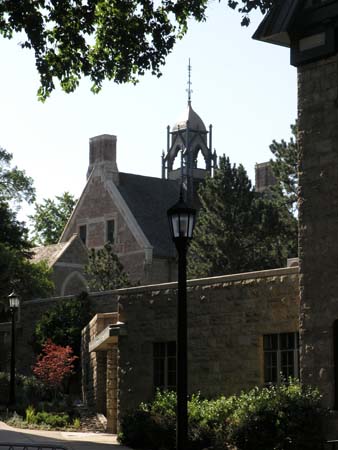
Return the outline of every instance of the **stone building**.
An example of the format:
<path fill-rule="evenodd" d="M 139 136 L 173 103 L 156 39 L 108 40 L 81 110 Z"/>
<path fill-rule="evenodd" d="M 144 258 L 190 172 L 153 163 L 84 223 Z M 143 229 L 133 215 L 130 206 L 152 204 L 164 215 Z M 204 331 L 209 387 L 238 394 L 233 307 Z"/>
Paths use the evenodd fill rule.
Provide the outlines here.
<path fill-rule="evenodd" d="M 290 47 L 291 63 L 298 69 L 298 126 L 299 158 L 299 223 L 300 299 L 300 360 L 302 381 L 317 386 L 323 394 L 323 404 L 336 412 L 329 416 L 337 422 L 332 428 L 332 434 L 337 429 L 338 417 L 338 287 L 338 248 L 336 244 L 338 229 L 338 100 L 338 5 L 336 0 L 284 0 L 277 2 L 255 33 L 254 38 L 267 42 Z"/>
<path fill-rule="evenodd" d="M 298 266 L 279 269 L 230 275 L 188 281 L 189 392 L 200 392 L 206 396 L 233 394 L 242 390 L 279 381 L 280 371 L 286 376 L 297 376 L 299 372 L 298 357 L 298 334 L 299 312 Z M 82 359 L 84 400 L 95 410 L 106 415 L 109 430 L 115 432 L 120 418 L 126 410 L 152 398 L 157 387 L 165 388 L 174 386 L 176 369 L 175 358 L 177 282 L 172 282 L 89 294 L 92 319 L 82 332 L 83 352 Z M 37 320 L 57 303 L 70 296 L 28 301 L 21 304 L 17 325 L 17 372 L 28 374 L 36 358 L 30 345 Z M 10 323 L 0 324 L 1 349 L 0 360 L 4 349 L 9 343 Z"/>
<path fill-rule="evenodd" d="M 61 244 L 68 241 L 73 234 L 77 233 L 88 248 L 101 248 L 108 240 L 113 244 L 113 248 L 133 282 L 145 284 L 163 282 L 175 280 L 177 271 L 175 252 L 169 234 L 166 211 L 178 201 L 180 187 L 183 183 L 187 199 L 196 205 L 196 189 L 199 182 L 208 174 L 212 174 L 216 164 L 216 154 L 211 152 L 211 126 L 208 146 L 206 128 L 202 120 L 193 109 L 189 100 L 185 113 L 174 126 L 171 133 L 168 126 L 168 154 L 162 156 L 162 178 L 144 176 L 120 172 L 117 165 L 117 137 L 107 134 L 90 138 L 89 165 L 87 173 L 87 181 L 79 200 L 60 239 Z"/>
<path fill-rule="evenodd" d="M 280 381 L 280 372 L 286 377 L 299 375 L 298 333 L 299 317 L 298 267 L 286 268 L 188 281 L 188 339 L 189 393 L 200 392 L 203 396 L 230 395 L 252 387 Z M 83 386 L 84 400 L 98 411 L 106 415 L 110 431 L 116 432 L 119 420 L 126 410 L 135 407 L 142 401 L 149 401 L 157 388 L 171 388 L 175 386 L 176 316 L 177 283 L 168 283 L 159 285 L 122 289 L 111 294 L 115 300 L 111 309 L 105 313 L 96 314 L 83 332 L 82 338 Z"/>
<path fill-rule="evenodd" d="M 34 255 L 31 262 L 46 261 L 48 265 L 52 270 L 52 280 L 55 286 L 55 296 L 64 296 L 78 293 L 82 291 L 87 291 L 87 284 L 83 270 L 88 261 L 88 257 L 87 250 L 83 243 L 76 233 L 67 240 L 67 241 L 52 245 L 34 248 L 32 251 Z"/>

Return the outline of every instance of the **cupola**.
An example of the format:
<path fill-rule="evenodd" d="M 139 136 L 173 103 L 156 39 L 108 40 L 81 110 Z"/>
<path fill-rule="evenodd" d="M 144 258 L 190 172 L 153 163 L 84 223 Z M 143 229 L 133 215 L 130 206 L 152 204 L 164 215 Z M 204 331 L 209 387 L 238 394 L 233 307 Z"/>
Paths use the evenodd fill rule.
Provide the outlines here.
<path fill-rule="evenodd" d="M 208 131 L 202 119 L 194 110 L 191 103 L 191 66 L 189 59 L 188 71 L 189 75 L 188 86 L 188 102 L 187 107 L 171 129 L 167 126 L 167 153 L 162 155 L 162 178 L 180 181 L 185 189 L 186 200 L 191 202 L 194 198 L 195 184 L 204 179 L 207 174 L 212 175 L 213 171 L 216 166 L 216 153 L 212 151 L 212 128 L 211 124 Z"/>

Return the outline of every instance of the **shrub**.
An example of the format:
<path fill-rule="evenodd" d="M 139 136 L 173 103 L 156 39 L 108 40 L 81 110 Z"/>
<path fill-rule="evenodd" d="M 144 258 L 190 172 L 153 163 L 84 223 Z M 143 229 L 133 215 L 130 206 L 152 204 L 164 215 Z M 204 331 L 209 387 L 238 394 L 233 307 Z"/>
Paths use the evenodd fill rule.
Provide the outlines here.
<path fill-rule="evenodd" d="M 290 380 L 289 383 L 274 387 L 260 389 L 256 388 L 247 393 L 242 393 L 237 400 L 237 407 L 230 419 L 228 438 L 229 442 L 240 450 L 288 450 L 316 450 L 320 448 L 324 439 L 321 428 L 321 422 L 324 412 L 320 406 L 321 397 L 318 391 L 307 386 L 303 386 L 297 381 Z"/>
<path fill-rule="evenodd" d="M 26 410 L 26 421 L 28 424 L 43 425 L 47 425 L 53 428 L 63 428 L 69 426 L 71 421 L 69 415 L 64 413 L 62 414 L 55 414 L 44 411 L 38 412 L 35 411 L 34 407 L 30 406 Z"/>
<path fill-rule="evenodd" d="M 162 392 L 158 391 L 153 402 L 148 404 L 142 403 L 136 411 L 131 411 L 124 416 L 121 421 L 121 432 L 119 436 L 121 443 L 136 448 L 159 449 L 164 449 L 171 450 L 175 449 L 176 411 L 176 392 Z M 189 421 L 188 428 L 188 433 L 189 449 L 193 450 L 197 450 L 210 447 L 225 449 L 225 440 L 219 437 L 225 435 L 226 419 L 233 406 L 233 401 L 222 397 L 216 400 L 210 401 L 201 399 L 200 395 L 193 395 L 188 404 Z"/>
<path fill-rule="evenodd" d="M 73 355 L 73 351 L 70 346 L 63 347 L 55 344 L 50 340 L 47 340 L 42 349 L 42 354 L 38 356 L 36 364 L 33 368 L 33 372 L 37 378 L 41 380 L 46 387 L 50 388 L 56 392 L 56 390 L 61 388 L 62 384 L 67 377 L 74 373 L 74 361 L 79 358 Z"/>
<path fill-rule="evenodd" d="M 188 450 L 201 450 L 207 448 L 211 448 L 215 450 L 225 450 L 231 448 L 242 450 L 315 450 L 320 449 L 324 439 L 321 428 L 324 411 L 320 406 L 321 397 L 317 390 L 302 385 L 298 382 L 290 380 L 288 384 L 269 388 L 255 388 L 249 392 L 227 398 L 223 397 L 213 400 L 202 399 L 199 395 L 193 395 L 188 404 L 189 423 L 188 434 Z M 121 421 L 121 432 L 119 436 L 121 443 L 134 448 L 159 449 L 173 450 L 175 447 L 176 393 L 170 392 L 157 392 L 154 401 L 148 404 L 141 404 L 137 409 L 126 414 Z"/>

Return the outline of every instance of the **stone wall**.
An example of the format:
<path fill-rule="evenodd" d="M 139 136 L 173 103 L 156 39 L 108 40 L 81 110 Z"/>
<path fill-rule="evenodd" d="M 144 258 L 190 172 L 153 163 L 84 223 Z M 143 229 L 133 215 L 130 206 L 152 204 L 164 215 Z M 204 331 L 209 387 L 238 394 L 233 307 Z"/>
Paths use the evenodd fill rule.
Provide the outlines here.
<path fill-rule="evenodd" d="M 53 307 L 56 303 L 68 298 L 72 298 L 72 296 L 66 297 L 57 297 L 53 298 L 28 301 L 21 304 L 18 320 L 16 324 L 17 328 L 16 336 L 17 340 L 17 369 L 19 373 L 28 374 L 31 372 L 31 367 L 35 360 L 35 356 L 32 347 L 32 343 L 33 333 L 37 322 L 43 314 Z M 116 291 L 108 291 L 103 293 L 93 293 L 89 294 L 91 309 L 92 316 L 99 312 L 112 312 L 117 311 L 117 304 Z M 0 335 L 3 333 L 10 333 L 10 323 L 0 323 Z M 1 356 L 0 361 L 8 359 L 5 355 L 6 348 L 9 351 L 9 344 L 0 350 Z M 6 343 L 8 344 L 8 337 Z"/>
<path fill-rule="evenodd" d="M 301 377 L 304 382 L 317 386 L 324 395 L 324 404 L 331 408 L 335 406 L 335 386 L 338 380 L 335 380 L 334 353 L 333 324 L 338 318 L 338 279 L 337 275 L 338 259 L 338 247 L 336 243 L 338 232 L 338 103 L 337 79 L 338 73 L 338 55 L 333 57 L 299 67 L 298 73 L 299 117 L 299 156 L 300 160 L 299 173 L 299 225 L 300 238 L 299 242 L 301 313 L 300 325 L 301 347 Z"/>
<path fill-rule="evenodd" d="M 200 391 L 205 397 L 221 394 L 229 395 L 263 383 L 263 335 L 267 334 L 297 331 L 299 314 L 298 268 L 289 268 L 189 281 L 188 287 L 189 391 L 194 392 Z M 119 320 L 126 323 L 128 336 L 120 336 L 118 344 L 119 353 L 118 368 L 119 413 L 123 414 L 125 410 L 134 407 L 142 401 L 150 400 L 154 394 L 153 377 L 153 343 L 176 340 L 176 282 L 161 285 L 128 289 L 119 293 Z"/>

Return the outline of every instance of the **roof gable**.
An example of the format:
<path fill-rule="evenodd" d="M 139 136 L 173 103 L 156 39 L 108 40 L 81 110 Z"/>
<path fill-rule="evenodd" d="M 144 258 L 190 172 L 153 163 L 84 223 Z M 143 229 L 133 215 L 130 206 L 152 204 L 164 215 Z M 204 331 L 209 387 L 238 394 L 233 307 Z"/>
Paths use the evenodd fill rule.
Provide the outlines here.
<path fill-rule="evenodd" d="M 31 262 L 36 263 L 42 261 L 46 261 L 49 267 L 52 267 L 65 257 L 67 258 L 67 251 L 72 247 L 76 247 L 77 249 L 76 255 L 81 259 L 86 258 L 87 251 L 78 235 L 74 234 L 68 241 L 41 247 L 36 247 L 32 249 L 33 255 Z M 75 262 L 73 252 L 72 254 L 71 262 Z"/>

